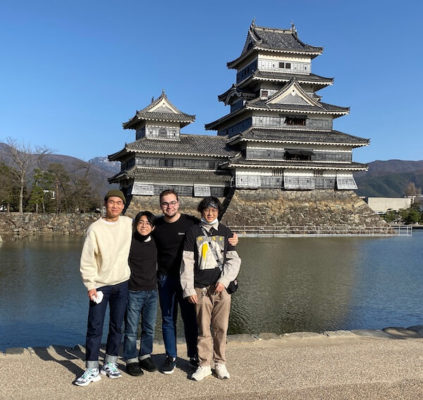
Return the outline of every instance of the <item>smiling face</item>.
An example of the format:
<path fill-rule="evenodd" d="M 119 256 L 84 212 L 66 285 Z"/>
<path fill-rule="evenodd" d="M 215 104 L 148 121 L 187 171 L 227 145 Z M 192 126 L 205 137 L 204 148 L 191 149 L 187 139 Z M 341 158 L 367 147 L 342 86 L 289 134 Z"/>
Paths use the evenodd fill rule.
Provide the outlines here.
<path fill-rule="evenodd" d="M 144 214 L 140 219 L 138 223 L 136 228 L 139 234 L 143 236 L 149 236 L 153 229 L 154 229 L 148 219 Z"/>
<path fill-rule="evenodd" d="M 121 198 L 114 196 L 110 196 L 105 203 L 106 211 L 106 219 L 110 221 L 116 221 L 120 215 L 124 208 L 124 204 Z"/>
<path fill-rule="evenodd" d="M 202 217 L 209 223 L 213 222 L 217 217 L 218 219 L 218 209 L 217 209 L 213 207 L 208 207 L 202 211 Z"/>
<path fill-rule="evenodd" d="M 162 211 L 164 215 L 167 219 L 172 219 L 178 215 L 179 206 L 179 202 L 176 196 L 172 193 L 162 196 L 162 197 L 160 201 L 160 206 Z"/>

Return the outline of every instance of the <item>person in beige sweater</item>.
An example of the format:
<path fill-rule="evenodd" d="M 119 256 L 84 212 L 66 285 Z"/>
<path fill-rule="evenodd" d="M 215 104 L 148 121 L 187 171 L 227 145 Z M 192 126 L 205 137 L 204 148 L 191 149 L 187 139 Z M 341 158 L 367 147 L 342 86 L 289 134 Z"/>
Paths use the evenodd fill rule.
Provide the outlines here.
<path fill-rule="evenodd" d="M 79 386 L 85 386 L 92 382 L 100 380 L 100 374 L 106 375 L 111 378 L 120 378 L 121 374 L 116 365 L 122 334 L 122 325 L 128 298 L 128 283 L 130 272 L 128 261 L 132 232 L 132 219 L 120 215 L 123 210 L 126 201 L 122 192 L 118 190 L 110 190 L 105 197 L 106 216 L 89 225 L 81 256 L 80 270 L 83 283 L 87 289 L 89 300 L 89 309 L 86 342 L 86 369 L 83 375 L 76 380 L 75 384 Z M 110 319 L 105 358 L 103 366 L 100 371 L 98 359 L 103 330 L 103 326 L 107 305 L 109 305 Z"/>

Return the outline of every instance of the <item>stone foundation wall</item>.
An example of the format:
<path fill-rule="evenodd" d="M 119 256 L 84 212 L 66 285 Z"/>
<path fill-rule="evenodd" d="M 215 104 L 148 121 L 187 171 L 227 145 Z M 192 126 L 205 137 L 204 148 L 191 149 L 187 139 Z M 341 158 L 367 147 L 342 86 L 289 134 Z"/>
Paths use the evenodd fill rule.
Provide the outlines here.
<path fill-rule="evenodd" d="M 371 210 L 366 203 L 352 191 L 317 190 L 311 191 L 285 191 L 265 189 L 257 190 L 236 190 L 232 198 L 225 199 L 221 198 L 221 201 L 229 204 L 221 221 L 229 226 L 255 226 L 259 227 L 270 226 L 297 227 L 311 226 L 330 227 L 340 226 L 353 228 L 388 227 L 387 223 Z M 0 213 L 0 236 L 4 239 L 8 237 L 24 237 L 30 235 L 52 233 L 72 235 L 83 235 L 89 225 L 101 216 L 97 214 L 66 214 Z M 129 201 L 125 216 L 134 217 L 140 210 L 149 210 L 157 215 L 161 215 L 158 196 L 135 196 Z M 180 208 L 183 213 L 199 216 L 197 206 L 201 199 L 180 196 Z"/>
<path fill-rule="evenodd" d="M 221 221 L 230 226 L 272 226 L 276 225 L 283 226 L 332 226 L 339 225 L 364 228 L 369 227 L 387 227 L 387 223 L 371 210 L 365 202 L 352 191 L 319 190 L 307 191 L 285 191 L 265 189 L 257 190 L 236 190 L 224 216 Z"/>
<path fill-rule="evenodd" d="M 4 239 L 10 237 L 24 237 L 33 235 L 53 233 L 57 234 L 74 235 L 83 235 L 90 224 L 99 218 L 101 214 L 44 214 L 26 213 L 22 214 L 16 213 L 0 213 L 0 236 Z"/>
<path fill-rule="evenodd" d="M 149 211 L 156 215 L 162 215 L 162 212 L 159 206 L 159 196 L 133 196 L 128 202 L 129 204 L 127 210 L 125 211 L 125 215 L 133 218 L 140 211 L 148 210 Z M 199 197 L 194 198 L 190 197 L 179 196 L 180 205 L 180 209 L 182 213 L 193 215 L 199 217 L 199 214 L 197 210 L 198 203 L 203 199 Z M 220 200 L 223 204 L 224 198 L 220 198 Z"/>
<path fill-rule="evenodd" d="M 307 191 L 286 191 L 267 189 L 260 189 L 256 190 L 236 190 L 231 198 L 225 199 L 220 197 L 221 201 L 229 204 L 221 221 L 229 226 L 325 226 L 329 227 L 339 225 L 346 227 L 350 226 L 354 228 L 387 227 L 387 223 L 371 210 L 366 203 L 352 191 L 319 190 Z M 161 214 L 158 196 L 134 196 L 130 201 L 125 215 L 133 217 L 141 210 L 149 210 L 158 215 Z M 180 210 L 184 213 L 199 216 L 197 206 L 201 199 L 180 196 Z"/>

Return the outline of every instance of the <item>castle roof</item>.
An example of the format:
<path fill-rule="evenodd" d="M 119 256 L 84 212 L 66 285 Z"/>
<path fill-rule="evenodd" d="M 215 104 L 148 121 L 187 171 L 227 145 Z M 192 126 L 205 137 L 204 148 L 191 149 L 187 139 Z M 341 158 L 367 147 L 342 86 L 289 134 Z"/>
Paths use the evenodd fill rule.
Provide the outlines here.
<path fill-rule="evenodd" d="M 175 141 L 155 139 L 143 138 L 128 144 L 120 151 L 108 156 L 110 161 L 118 160 L 129 153 L 135 153 L 173 155 L 202 156 L 226 158 L 231 156 L 237 152 L 227 147 L 227 138 L 219 136 L 202 135 L 184 134 L 180 134 L 180 140 Z"/>
<path fill-rule="evenodd" d="M 199 182 L 199 173 L 203 182 L 204 181 L 210 184 L 219 184 L 223 185 L 230 179 L 231 175 L 226 171 L 205 170 L 182 168 L 150 167 L 143 167 L 137 166 L 128 170 L 120 172 L 108 179 L 110 183 L 116 183 L 122 180 L 130 179 L 134 179 L 137 181 L 143 181 L 159 183 L 170 183 L 174 184 L 191 182 L 191 183 L 195 184 Z"/>
<path fill-rule="evenodd" d="M 356 147 L 366 146 L 370 143 L 369 139 L 362 138 L 334 130 L 328 131 L 309 131 L 297 129 L 280 129 L 250 128 L 244 132 L 233 137 L 227 142 L 230 144 L 235 144 L 244 141 L 281 143 L 302 144 L 336 145 L 342 145 Z"/>
<path fill-rule="evenodd" d="M 368 165 L 354 162 L 350 163 L 337 163 L 333 162 L 329 163 L 305 161 L 295 161 L 287 160 L 281 161 L 273 160 L 270 164 L 268 160 L 247 160 L 242 157 L 235 157 L 223 164 L 224 167 L 229 168 L 237 167 L 260 169 L 273 169 L 278 168 L 298 170 L 312 169 L 315 170 L 327 170 L 362 171 L 367 171 Z"/>
<path fill-rule="evenodd" d="M 252 81 L 259 81 L 282 82 L 289 82 L 294 76 L 300 84 L 312 84 L 322 86 L 322 87 L 332 85 L 335 78 L 328 78 L 324 77 L 314 74 L 291 74 L 282 72 L 274 71 L 268 71 L 256 70 L 253 74 L 249 76 L 245 79 L 237 84 L 238 87 L 244 87 Z"/>
<path fill-rule="evenodd" d="M 143 121 L 177 122 L 180 127 L 184 127 L 195 120 L 195 115 L 190 115 L 182 112 L 171 103 L 163 90 L 161 96 L 155 100 L 148 106 L 141 110 L 136 112 L 135 116 L 123 124 L 123 129 L 136 129 L 139 124 Z"/>
<path fill-rule="evenodd" d="M 244 47 L 240 56 L 234 60 L 227 63 L 228 68 L 236 68 L 244 60 L 253 53 L 259 51 L 268 51 L 278 53 L 301 54 L 305 54 L 309 55 L 313 58 L 321 54 L 324 48 L 320 47 L 316 47 L 306 44 L 299 39 L 294 25 L 292 25 L 291 29 L 283 29 L 269 28 L 256 26 L 254 20 L 250 25 Z"/>
<path fill-rule="evenodd" d="M 287 114 L 296 114 L 300 115 L 315 114 L 321 114 L 332 115 L 334 118 L 349 114 L 349 107 L 341 107 L 321 102 L 319 102 L 319 106 L 315 105 L 282 104 L 268 104 L 266 100 L 257 99 L 246 103 L 244 107 L 231 113 L 225 115 L 217 120 L 205 125 L 205 130 L 216 130 L 221 128 L 224 123 L 230 121 L 235 116 L 239 116 L 243 113 L 254 110 L 275 112 Z"/>
<path fill-rule="evenodd" d="M 205 125 L 206 130 L 212 130 L 219 129 L 224 123 L 230 121 L 236 114 L 237 116 L 248 110 L 254 110 L 267 111 L 288 114 L 297 114 L 301 115 L 316 114 L 330 115 L 335 118 L 349 113 L 349 107 L 341 107 L 321 102 L 306 93 L 296 78 L 292 77 L 290 81 L 270 97 L 266 99 L 258 97 L 252 100 L 246 100 L 244 106 L 240 109 L 226 115 L 215 121 Z M 231 92 L 228 92 L 226 101 L 228 101 Z M 232 88 L 233 92 L 239 89 Z"/>

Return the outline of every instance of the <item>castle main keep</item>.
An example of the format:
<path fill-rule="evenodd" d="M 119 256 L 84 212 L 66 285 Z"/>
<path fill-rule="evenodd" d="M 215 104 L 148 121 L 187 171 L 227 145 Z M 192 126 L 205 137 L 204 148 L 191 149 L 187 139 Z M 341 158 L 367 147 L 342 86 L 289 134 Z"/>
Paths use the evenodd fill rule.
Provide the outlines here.
<path fill-rule="evenodd" d="M 119 184 L 129 200 L 128 214 L 132 215 L 142 208 L 159 212 L 157 195 L 164 189 L 173 188 L 179 193 L 185 212 L 195 213 L 195 207 L 201 197 L 212 195 L 222 199 L 226 210 L 224 221 L 231 225 L 270 224 L 306 225 L 311 223 L 375 225 L 381 222 L 352 191 L 357 188 L 353 176 L 353 172 L 367 170 L 367 166 L 353 161 L 353 149 L 369 145 L 369 140 L 338 131 L 333 128 L 334 120 L 349 113 L 349 108 L 324 103 L 317 92 L 333 84 L 333 78 L 327 78 L 312 73 L 312 60 L 323 53 L 323 48 L 309 45 L 300 40 L 294 25 L 289 29 L 276 29 L 256 26 L 254 22 L 250 25 L 240 56 L 226 64 L 228 68 L 236 70 L 236 82 L 217 98 L 229 107 L 229 112 L 217 120 L 206 124 L 205 129 L 217 131 L 217 135 L 182 134 L 181 129 L 195 120 L 195 116 L 181 111 L 170 101 L 164 92 L 149 105 L 135 114 L 123 127 L 135 130 L 135 141 L 125 145 L 123 149 L 109 156 L 109 161 L 121 161 L 121 171 L 108 181 Z M 254 221 L 242 214 L 242 207 L 257 206 L 262 202 L 272 211 L 272 221 L 261 212 Z M 321 217 L 323 207 L 329 207 L 332 217 L 311 218 L 317 209 Z M 297 209 L 302 205 L 308 205 L 302 212 Z M 344 217 L 352 213 L 352 218 Z"/>

